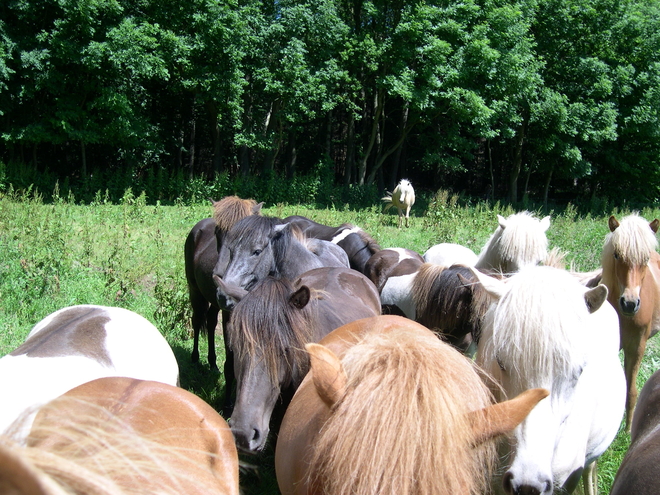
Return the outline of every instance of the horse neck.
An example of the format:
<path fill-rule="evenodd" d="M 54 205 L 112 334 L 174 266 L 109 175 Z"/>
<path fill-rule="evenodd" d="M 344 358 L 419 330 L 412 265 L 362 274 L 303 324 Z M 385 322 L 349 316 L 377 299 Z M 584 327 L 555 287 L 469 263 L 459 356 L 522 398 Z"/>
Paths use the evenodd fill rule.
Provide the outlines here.
<path fill-rule="evenodd" d="M 295 279 L 303 273 L 314 268 L 318 268 L 322 265 L 317 256 L 313 253 L 300 241 L 292 235 L 286 234 L 279 239 L 273 247 L 273 264 L 271 272 L 291 280 Z"/>

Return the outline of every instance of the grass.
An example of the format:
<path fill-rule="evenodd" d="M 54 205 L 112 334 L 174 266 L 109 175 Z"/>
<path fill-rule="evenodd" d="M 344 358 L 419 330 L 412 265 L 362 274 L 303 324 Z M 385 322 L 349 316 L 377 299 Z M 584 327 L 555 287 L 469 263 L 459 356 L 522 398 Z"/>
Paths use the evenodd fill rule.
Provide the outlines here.
<path fill-rule="evenodd" d="M 183 266 L 183 245 L 186 235 L 197 221 L 210 215 L 210 205 L 178 206 L 148 205 L 144 196 L 135 196 L 129 189 L 118 205 L 99 200 L 90 205 L 79 205 L 61 198 L 47 204 L 33 195 L 0 197 L 0 357 L 20 345 L 33 325 L 48 314 L 65 306 L 90 303 L 121 306 L 141 314 L 157 325 L 173 348 L 181 370 L 182 386 L 194 392 L 219 410 L 222 402 L 224 385 L 222 375 L 210 373 L 206 356 L 206 343 L 201 339 L 201 363 L 194 365 L 189 361 L 192 347 L 189 306 Z M 358 210 L 347 207 L 321 210 L 295 205 L 276 205 L 264 208 L 264 214 L 281 217 L 300 214 L 330 226 L 350 221 L 372 234 L 383 247 L 406 247 L 422 253 L 438 242 L 458 242 L 478 252 L 495 228 L 497 214 L 508 215 L 514 211 L 499 204 L 462 204 L 457 197 L 441 191 L 424 205 L 414 207 L 411 228 L 399 230 L 395 214 L 382 215 L 380 205 Z M 560 211 L 551 211 L 552 221 L 548 234 L 551 245 L 563 249 L 575 269 L 586 271 L 599 267 L 602 242 L 607 232 L 606 216 L 580 215 L 570 206 Z M 244 460 L 242 486 L 245 494 L 277 494 L 272 449 L 259 457 Z M 621 432 L 599 462 L 599 489 L 606 494 L 629 443 L 629 436 Z M 639 388 L 660 365 L 660 350 L 655 340 L 651 340 L 639 377 Z M 659 218 L 660 210 L 641 211 L 645 218 Z M 216 341 L 220 366 L 224 357 L 222 339 Z"/>

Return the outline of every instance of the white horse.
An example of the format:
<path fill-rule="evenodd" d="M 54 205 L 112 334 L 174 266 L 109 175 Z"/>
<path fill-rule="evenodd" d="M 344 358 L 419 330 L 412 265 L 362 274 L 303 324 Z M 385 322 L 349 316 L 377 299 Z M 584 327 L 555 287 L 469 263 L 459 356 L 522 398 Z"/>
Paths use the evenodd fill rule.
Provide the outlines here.
<path fill-rule="evenodd" d="M 120 376 L 161 382 L 177 386 L 179 378 L 178 364 L 170 346 L 156 327 L 140 315 L 122 308 L 87 305 L 65 307 L 49 315 L 34 326 L 23 344 L 0 360 L 0 395 L 2 402 L 0 409 L 0 432 L 11 436 L 17 441 L 22 441 L 29 432 L 35 414 L 42 405 L 79 385 L 98 378 L 110 376 Z"/>
<path fill-rule="evenodd" d="M 486 243 L 477 257 L 471 249 L 458 244 L 444 243 L 433 246 L 427 250 L 423 256 L 426 262 L 447 266 L 454 264 L 461 264 L 474 267 L 483 270 L 495 270 L 505 274 L 517 272 L 524 266 L 538 264 L 548 256 L 548 243 L 546 232 L 550 225 L 550 216 L 539 219 L 535 218 L 530 212 L 524 211 L 511 215 L 507 219 L 498 214 L 498 227 Z"/>
<path fill-rule="evenodd" d="M 395 188 L 392 194 L 388 191 L 386 196 L 380 199 L 386 203 L 384 211 L 388 211 L 393 206 L 397 208 L 399 217 L 398 220 L 398 226 L 401 227 L 403 218 L 405 215 L 405 224 L 407 228 L 409 225 L 409 214 L 411 208 L 415 202 L 415 192 L 410 182 L 406 179 L 402 179 Z"/>
<path fill-rule="evenodd" d="M 615 310 L 607 301 L 607 289 L 603 284 L 589 290 L 567 271 L 545 266 L 526 267 L 503 282 L 473 270 L 496 303 L 492 304 L 484 319 L 476 360 L 498 383 L 493 392 L 502 399 L 499 385 L 506 396 L 511 397 L 530 387 L 543 387 L 550 391 L 550 400 L 542 401 L 514 432 L 505 452 L 500 489 L 508 494 L 529 493 L 547 495 L 558 489 L 572 493 L 582 476 L 586 495 L 596 493 L 595 479 L 596 461 L 614 439 L 622 419 L 625 401 L 625 376 L 618 356 L 619 344 L 618 320 Z"/>

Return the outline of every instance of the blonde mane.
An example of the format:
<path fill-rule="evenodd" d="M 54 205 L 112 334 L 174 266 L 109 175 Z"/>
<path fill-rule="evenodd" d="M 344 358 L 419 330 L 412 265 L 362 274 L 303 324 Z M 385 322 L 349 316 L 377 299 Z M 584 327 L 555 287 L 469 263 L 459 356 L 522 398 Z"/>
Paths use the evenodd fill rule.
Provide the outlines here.
<path fill-rule="evenodd" d="M 256 201 L 251 199 L 243 199 L 237 196 L 227 196 L 216 202 L 213 202 L 213 217 L 217 227 L 220 231 L 225 232 L 230 230 L 236 222 L 247 216 L 254 214 L 257 206 Z"/>
<path fill-rule="evenodd" d="M 475 265 L 478 268 L 493 269 L 508 273 L 514 272 L 526 265 L 536 265 L 547 257 L 548 242 L 545 231 L 544 221 L 536 218 L 529 212 L 525 211 L 509 216 L 506 220 L 506 229 L 499 225 L 482 249 Z"/>
<path fill-rule="evenodd" d="M 654 233 L 649 226 L 649 222 L 637 214 L 634 213 L 621 219 L 618 227 L 607 235 L 605 239 L 602 255 L 602 265 L 605 272 L 606 268 L 612 269 L 614 261 L 614 256 L 615 252 L 623 262 L 636 266 L 641 266 L 645 265 L 649 262 L 652 252 L 658 248 L 658 241 Z"/>
<path fill-rule="evenodd" d="M 484 319 L 483 332 L 484 345 L 478 360 L 486 365 L 486 369 L 491 369 L 494 363 L 507 370 L 512 378 L 515 393 L 532 387 L 541 386 L 541 380 L 549 378 L 552 385 L 552 377 L 571 377 L 575 367 L 583 364 L 587 344 L 586 335 L 588 311 L 584 297 L 585 289 L 574 276 L 564 270 L 542 266 L 525 267 L 506 282 L 507 290 L 496 305 L 492 306 Z M 490 368 L 485 363 L 490 363 Z"/>
<path fill-rule="evenodd" d="M 401 329 L 385 334 L 372 334 L 349 350 L 342 361 L 348 380 L 345 393 L 334 406 L 331 416 L 319 434 L 310 461 L 310 486 L 323 486 L 323 493 L 334 495 L 423 495 L 476 494 L 486 490 L 495 455 L 492 442 L 475 448 L 468 414 L 491 404 L 491 396 L 468 359 L 430 333 L 422 335 Z"/>

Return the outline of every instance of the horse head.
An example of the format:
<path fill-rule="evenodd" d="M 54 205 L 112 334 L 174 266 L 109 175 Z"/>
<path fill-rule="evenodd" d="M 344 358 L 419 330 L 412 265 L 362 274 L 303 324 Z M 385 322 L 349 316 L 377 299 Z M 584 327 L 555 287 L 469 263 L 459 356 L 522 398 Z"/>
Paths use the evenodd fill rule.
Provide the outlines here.
<path fill-rule="evenodd" d="M 233 310 L 229 342 L 235 358 L 235 374 L 237 382 L 237 392 L 236 404 L 229 422 L 239 448 L 244 451 L 254 453 L 263 450 L 269 433 L 271 416 L 281 395 L 285 395 L 297 387 L 308 369 L 308 360 L 304 350 L 304 342 L 308 339 L 304 313 L 311 298 L 311 290 L 305 285 L 295 289 L 289 280 L 267 277 L 240 300 Z"/>

